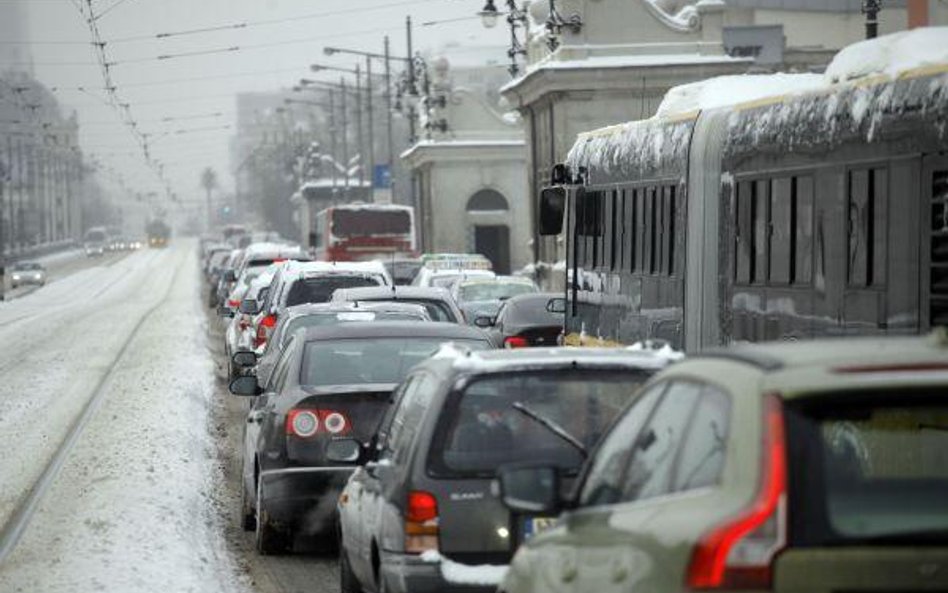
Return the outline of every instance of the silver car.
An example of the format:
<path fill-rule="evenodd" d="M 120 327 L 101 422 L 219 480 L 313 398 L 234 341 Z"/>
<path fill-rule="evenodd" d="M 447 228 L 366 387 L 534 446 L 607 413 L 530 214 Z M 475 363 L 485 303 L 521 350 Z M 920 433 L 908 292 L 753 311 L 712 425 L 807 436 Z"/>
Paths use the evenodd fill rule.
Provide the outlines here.
<path fill-rule="evenodd" d="M 11 282 L 11 287 L 14 289 L 22 285 L 37 285 L 41 286 L 45 285 L 47 278 L 47 274 L 45 269 L 39 262 L 18 262 L 12 267 Z"/>

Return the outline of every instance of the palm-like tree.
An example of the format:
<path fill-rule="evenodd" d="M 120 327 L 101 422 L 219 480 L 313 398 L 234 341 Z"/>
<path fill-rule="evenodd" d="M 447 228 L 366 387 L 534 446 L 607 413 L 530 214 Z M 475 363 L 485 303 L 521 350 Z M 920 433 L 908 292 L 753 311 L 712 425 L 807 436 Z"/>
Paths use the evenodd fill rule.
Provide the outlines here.
<path fill-rule="evenodd" d="M 212 216 L 211 197 L 213 190 L 218 187 L 217 173 L 210 166 L 202 170 L 200 182 L 206 193 L 207 207 L 207 222 L 208 230 L 212 225 Z"/>

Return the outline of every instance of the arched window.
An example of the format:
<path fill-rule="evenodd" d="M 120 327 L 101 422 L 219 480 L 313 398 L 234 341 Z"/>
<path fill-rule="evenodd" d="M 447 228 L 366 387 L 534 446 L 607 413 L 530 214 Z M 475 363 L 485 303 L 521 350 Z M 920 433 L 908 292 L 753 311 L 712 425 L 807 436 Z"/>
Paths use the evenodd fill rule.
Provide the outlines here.
<path fill-rule="evenodd" d="M 467 212 L 500 211 L 505 211 L 509 209 L 507 201 L 502 194 L 494 190 L 488 189 L 482 189 L 474 194 L 469 200 L 466 208 Z"/>

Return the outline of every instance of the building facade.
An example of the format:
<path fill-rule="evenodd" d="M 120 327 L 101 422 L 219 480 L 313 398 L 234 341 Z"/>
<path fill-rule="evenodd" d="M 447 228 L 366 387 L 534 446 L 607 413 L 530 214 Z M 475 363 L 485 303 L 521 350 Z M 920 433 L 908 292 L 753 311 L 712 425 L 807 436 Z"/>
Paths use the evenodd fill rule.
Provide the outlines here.
<path fill-rule="evenodd" d="M 14 256 L 73 241 L 79 238 L 83 230 L 80 195 L 84 176 L 83 158 L 78 146 L 78 122 L 76 114 L 64 114 L 56 97 L 32 75 L 33 66 L 28 44 L 26 7 L 16 3 L 0 4 L 0 38 L 5 42 L 0 48 L 0 256 Z"/>
<path fill-rule="evenodd" d="M 523 181 L 525 158 L 522 125 L 519 117 L 512 113 L 502 114 L 496 103 L 492 104 L 489 88 L 496 94 L 496 86 L 484 83 L 502 73 L 496 66 L 460 68 L 457 74 L 452 74 L 445 59 L 435 60 L 432 92 L 419 108 L 421 139 L 401 155 L 412 175 L 421 239 L 422 250 L 428 252 L 462 252 L 481 253 L 490 259 L 498 273 L 509 273 L 531 262 L 530 212 Z"/>

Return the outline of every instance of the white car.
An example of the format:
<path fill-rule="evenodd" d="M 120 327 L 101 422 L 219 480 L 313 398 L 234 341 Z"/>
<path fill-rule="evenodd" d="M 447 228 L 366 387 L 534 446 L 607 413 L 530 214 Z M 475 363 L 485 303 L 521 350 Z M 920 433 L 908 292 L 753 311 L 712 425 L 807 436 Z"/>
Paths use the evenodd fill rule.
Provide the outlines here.
<path fill-rule="evenodd" d="M 19 286 L 29 284 L 43 286 L 46 282 L 47 276 L 45 268 L 39 262 L 18 262 L 12 266 L 11 283 L 11 287 L 15 289 Z"/>

